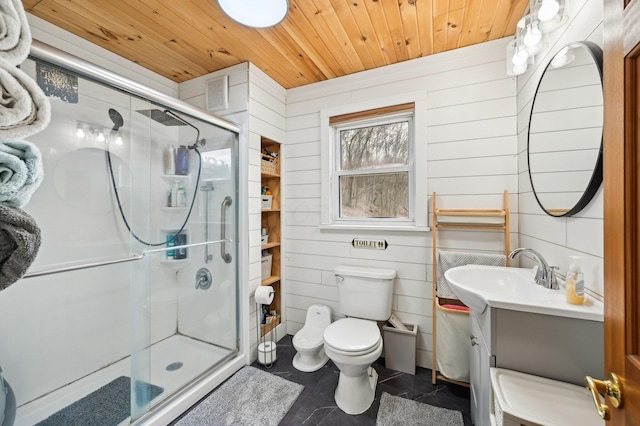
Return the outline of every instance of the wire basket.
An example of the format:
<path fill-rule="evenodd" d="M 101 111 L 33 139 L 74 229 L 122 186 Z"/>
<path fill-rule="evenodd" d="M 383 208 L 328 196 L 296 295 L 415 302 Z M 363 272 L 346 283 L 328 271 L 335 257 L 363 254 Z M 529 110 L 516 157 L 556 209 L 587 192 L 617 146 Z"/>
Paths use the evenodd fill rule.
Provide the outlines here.
<path fill-rule="evenodd" d="M 261 169 L 262 173 L 272 174 L 274 175 L 276 174 L 277 158 L 264 153 L 262 154 L 261 165 Z"/>

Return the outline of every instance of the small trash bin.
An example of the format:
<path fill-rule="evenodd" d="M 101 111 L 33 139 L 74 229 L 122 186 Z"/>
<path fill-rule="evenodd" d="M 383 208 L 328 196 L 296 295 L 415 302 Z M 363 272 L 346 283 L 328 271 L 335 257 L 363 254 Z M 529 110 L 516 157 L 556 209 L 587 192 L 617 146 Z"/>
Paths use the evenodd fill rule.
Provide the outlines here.
<path fill-rule="evenodd" d="M 416 343 L 418 324 L 404 324 L 408 330 L 407 331 L 399 329 L 388 324 L 383 327 L 385 367 L 388 368 L 410 374 L 415 375 L 416 357 Z"/>

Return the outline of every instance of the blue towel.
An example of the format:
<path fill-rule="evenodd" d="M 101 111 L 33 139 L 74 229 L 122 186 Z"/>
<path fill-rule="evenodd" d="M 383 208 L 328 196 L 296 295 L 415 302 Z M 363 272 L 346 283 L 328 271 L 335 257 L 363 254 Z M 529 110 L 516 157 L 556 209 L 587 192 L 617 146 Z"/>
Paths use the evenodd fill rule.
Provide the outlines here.
<path fill-rule="evenodd" d="M 41 183 L 44 177 L 41 154 L 36 145 L 26 141 L 17 140 L 15 141 L 7 141 L 0 143 L 0 205 L 20 208 L 28 203 L 32 195 Z"/>

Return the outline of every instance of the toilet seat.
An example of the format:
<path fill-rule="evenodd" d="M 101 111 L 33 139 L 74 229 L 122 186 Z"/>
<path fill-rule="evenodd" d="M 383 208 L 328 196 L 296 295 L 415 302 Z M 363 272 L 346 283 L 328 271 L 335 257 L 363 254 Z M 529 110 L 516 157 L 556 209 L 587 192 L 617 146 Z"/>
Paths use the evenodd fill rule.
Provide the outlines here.
<path fill-rule="evenodd" d="M 293 340 L 294 345 L 306 348 L 314 348 L 319 346 L 323 344 L 323 330 L 317 327 L 313 327 L 305 326 L 294 335 Z"/>
<path fill-rule="evenodd" d="M 347 356 L 357 356 L 369 353 L 377 348 L 381 341 L 380 331 L 376 323 L 372 321 L 353 318 L 344 318 L 333 323 L 326 328 L 324 332 L 324 344 L 337 352 Z"/>

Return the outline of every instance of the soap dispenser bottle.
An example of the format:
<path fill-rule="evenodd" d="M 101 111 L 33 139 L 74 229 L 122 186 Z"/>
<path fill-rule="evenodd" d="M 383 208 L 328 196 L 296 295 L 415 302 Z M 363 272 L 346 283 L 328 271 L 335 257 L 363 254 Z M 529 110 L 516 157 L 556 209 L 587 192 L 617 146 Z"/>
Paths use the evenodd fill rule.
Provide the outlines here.
<path fill-rule="evenodd" d="M 579 257 L 575 256 L 570 256 L 572 261 L 569 268 L 566 278 L 566 301 L 571 304 L 579 305 L 583 304 L 585 299 L 584 292 L 584 277 L 579 264 Z"/>

